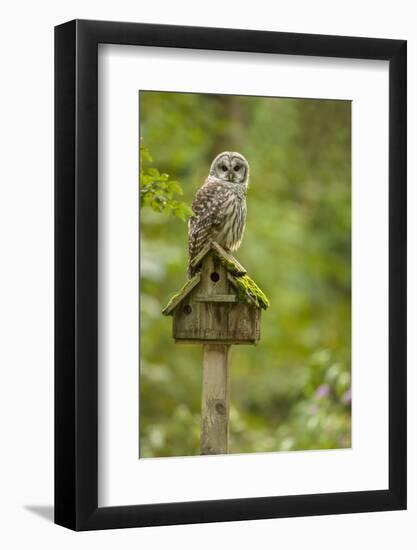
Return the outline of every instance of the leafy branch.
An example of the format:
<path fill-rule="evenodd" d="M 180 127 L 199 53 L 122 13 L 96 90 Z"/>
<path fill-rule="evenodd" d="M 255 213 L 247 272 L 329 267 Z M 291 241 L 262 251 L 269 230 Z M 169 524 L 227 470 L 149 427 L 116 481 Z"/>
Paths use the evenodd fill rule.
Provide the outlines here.
<path fill-rule="evenodd" d="M 179 182 L 170 179 L 168 174 L 164 173 L 160 173 L 158 169 L 154 167 L 146 167 L 146 164 L 154 162 L 151 155 L 141 142 L 140 145 L 140 208 L 147 206 L 156 212 L 161 213 L 165 213 L 168 217 L 171 213 L 176 217 L 184 221 L 192 214 L 190 207 L 184 202 L 173 198 L 177 195 L 183 195 L 183 191 Z"/>

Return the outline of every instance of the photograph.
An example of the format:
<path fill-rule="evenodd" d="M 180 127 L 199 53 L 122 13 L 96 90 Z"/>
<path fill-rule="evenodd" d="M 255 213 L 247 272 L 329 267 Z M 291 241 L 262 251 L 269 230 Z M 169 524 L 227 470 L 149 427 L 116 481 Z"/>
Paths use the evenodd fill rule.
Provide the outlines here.
<path fill-rule="evenodd" d="M 178 457 L 205 455 L 303 451 L 351 448 L 351 101 L 345 100 L 210 94 L 139 90 L 139 162 L 140 273 L 139 458 Z"/>

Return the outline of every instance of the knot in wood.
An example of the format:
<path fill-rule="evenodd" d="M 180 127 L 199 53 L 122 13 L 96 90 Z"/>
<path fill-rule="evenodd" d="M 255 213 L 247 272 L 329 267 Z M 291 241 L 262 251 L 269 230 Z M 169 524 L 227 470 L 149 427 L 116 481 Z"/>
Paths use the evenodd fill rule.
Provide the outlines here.
<path fill-rule="evenodd" d="M 220 401 L 216 403 L 215 408 L 216 412 L 221 415 L 226 415 L 226 407 L 224 403 L 225 402 Z"/>

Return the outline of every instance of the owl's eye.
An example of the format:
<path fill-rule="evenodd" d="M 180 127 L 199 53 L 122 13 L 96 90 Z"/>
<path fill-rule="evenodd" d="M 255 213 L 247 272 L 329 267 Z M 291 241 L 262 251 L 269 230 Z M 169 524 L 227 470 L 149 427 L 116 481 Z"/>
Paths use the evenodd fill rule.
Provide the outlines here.
<path fill-rule="evenodd" d="M 235 165 L 234 170 L 234 171 L 238 172 L 240 170 L 240 166 L 239 165 Z"/>
<path fill-rule="evenodd" d="M 225 165 L 222 165 L 221 168 L 225 173 L 228 169 L 229 168 Z"/>

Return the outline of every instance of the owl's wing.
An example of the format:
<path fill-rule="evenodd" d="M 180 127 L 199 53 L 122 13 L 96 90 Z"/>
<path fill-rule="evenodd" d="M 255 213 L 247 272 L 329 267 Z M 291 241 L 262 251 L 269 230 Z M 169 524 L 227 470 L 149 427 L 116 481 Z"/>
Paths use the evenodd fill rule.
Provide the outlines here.
<path fill-rule="evenodd" d="M 224 206 L 228 196 L 228 192 L 224 185 L 214 178 L 209 177 L 196 194 L 192 204 L 192 208 L 194 215 L 189 220 L 189 257 L 190 261 L 201 251 L 205 244 L 213 240 L 218 228 L 222 223 L 224 215 Z"/>

